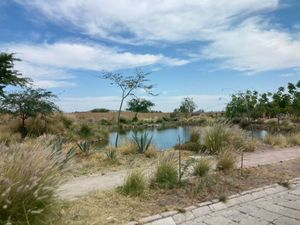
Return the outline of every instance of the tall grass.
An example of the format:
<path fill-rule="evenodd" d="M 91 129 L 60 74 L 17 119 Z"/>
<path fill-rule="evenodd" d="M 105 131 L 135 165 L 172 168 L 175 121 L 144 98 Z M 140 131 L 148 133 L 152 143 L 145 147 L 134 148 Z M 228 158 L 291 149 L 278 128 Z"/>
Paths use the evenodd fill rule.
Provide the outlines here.
<path fill-rule="evenodd" d="M 300 133 L 292 133 L 284 135 L 282 134 L 267 134 L 264 139 L 264 143 L 274 146 L 279 147 L 283 147 L 296 146 L 300 145 Z"/>
<path fill-rule="evenodd" d="M 192 129 L 191 133 L 190 134 L 190 142 L 195 143 L 199 143 L 200 139 L 200 131 L 197 129 Z"/>
<path fill-rule="evenodd" d="M 145 189 L 146 189 L 147 185 L 146 179 L 144 175 L 141 171 L 134 171 L 130 173 L 125 180 L 124 184 L 122 185 L 120 189 L 123 194 L 131 196 L 138 196 L 144 193 Z"/>
<path fill-rule="evenodd" d="M 161 159 L 160 159 L 154 175 L 154 183 L 156 183 L 159 187 L 166 188 L 171 188 L 175 187 L 178 183 L 178 170 L 175 163 L 171 160 L 169 160 L 165 157 Z"/>
<path fill-rule="evenodd" d="M 218 170 L 224 171 L 228 171 L 234 169 L 236 164 L 237 159 L 236 155 L 234 151 L 230 149 L 228 149 L 219 153 L 218 158 L 217 164 L 216 166 Z"/>
<path fill-rule="evenodd" d="M 205 132 L 204 137 L 204 144 L 206 147 L 206 148 L 210 154 L 218 154 L 222 149 L 228 145 L 229 140 L 230 136 L 229 129 L 223 124 L 216 124 L 211 127 L 208 127 Z"/>
<path fill-rule="evenodd" d="M 34 225 L 43 225 L 50 224 L 52 220 L 56 218 L 57 212 L 57 201 L 55 195 L 55 189 L 59 183 L 59 160 L 54 154 L 53 156 L 51 149 L 46 149 L 40 145 L 16 145 L 9 147 L 1 145 L 0 148 L 1 157 L 0 162 L 0 218 L 0 224 Z"/>
<path fill-rule="evenodd" d="M 194 166 L 194 175 L 202 177 L 207 175 L 210 169 L 210 161 L 207 159 L 203 158 L 199 160 L 198 160 Z"/>

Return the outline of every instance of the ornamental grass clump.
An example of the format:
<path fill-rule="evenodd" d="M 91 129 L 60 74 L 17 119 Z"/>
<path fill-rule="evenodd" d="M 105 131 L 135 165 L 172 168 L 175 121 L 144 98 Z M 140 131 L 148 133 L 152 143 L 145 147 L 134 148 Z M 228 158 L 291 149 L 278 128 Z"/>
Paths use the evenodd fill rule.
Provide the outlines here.
<path fill-rule="evenodd" d="M 39 145 L 27 145 L 24 144 L 7 147 L 0 145 L 0 155 L 1 153 L 0 165 L 0 224 L 35 225 L 42 225 L 51 224 L 56 218 L 58 205 L 55 193 L 56 188 L 60 181 L 59 176 L 60 171 L 59 166 L 60 159 L 52 153 L 51 149 L 46 149 Z"/>
<path fill-rule="evenodd" d="M 205 132 L 204 139 L 204 145 L 206 146 L 207 150 L 210 154 L 218 154 L 222 149 L 228 145 L 229 140 L 230 136 L 230 133 L 227 127 L 223 124 L 216 124 L 211 127 L 208 127 Z"/>
<path fill-rule="evenodd" d="M 216 167 L 218 170 L 226 172 L 227 171 L 234 169 L 236 164 L 237 159 L 236 154 L 233 150 L 229 149 L 227 150 L 225 150 L 219 153 L 218 158 L 217 164 Z"/>
<path fill-rule="evenodd" d="M 175 164 L 175 163 L 170 160 L 160 160 L 154 175 L 154 183 L 158 185 L 159 187 L 164 188 L 174 188 L 178 183 L 178 170 Z"/>
<path fill-rule="evenodd" d="M 124 184 L 120 188 L 121 193 L 127 196 L 139 196 L 143 194 L 147 187 L 147 182 L 144 174 L 140 171 L 137 170 L 130 173 L 125 180 Z"/>
<path fill-rule="evenodd" d="M 211 165 L 209 160 L 204 158 L 203 158 L 199 160 L 198 160 L 194 166 L 194 175 L 198 176 L 203 177 L 207 175 L 210 169 L 210 167 Z"/>

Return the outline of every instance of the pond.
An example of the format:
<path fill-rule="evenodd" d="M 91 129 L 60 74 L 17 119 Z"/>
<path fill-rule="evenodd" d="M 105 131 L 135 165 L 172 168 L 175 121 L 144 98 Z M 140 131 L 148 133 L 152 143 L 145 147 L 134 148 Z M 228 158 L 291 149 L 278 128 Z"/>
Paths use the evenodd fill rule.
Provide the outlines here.
<path fill-rule="evenodd" d="M 175 128 L 160 129 L 154 128 L 148 129 L 141 131 L 136 131 L 139 137 L 145 130 L 149 135 L 150 137 L 152 134 L 152 143 L 159 149 L 166 149 L 171 148 L 178 144 L 179 138 L 180 137 L 181 144 L 187 141 L 189 142 L 191 130 L 195 127 L 177 127 Z M 123 133 L 119 135 L 119 144 L 121 144 L 129 140 L 131 140 L 134 133 L 134 131 L 128 131 L 130 132 Z M 258 139 L 262 139 L 267 135 L 267 131 L 263 130 L 258 130 L 254 131 L 254 137 Z M 114 145 L 117 133 L 115 132 L 111 132 L 109 136 L 109 144 Z M 247 133 L 250 137 L 251 134 L 248 130 Z"/>

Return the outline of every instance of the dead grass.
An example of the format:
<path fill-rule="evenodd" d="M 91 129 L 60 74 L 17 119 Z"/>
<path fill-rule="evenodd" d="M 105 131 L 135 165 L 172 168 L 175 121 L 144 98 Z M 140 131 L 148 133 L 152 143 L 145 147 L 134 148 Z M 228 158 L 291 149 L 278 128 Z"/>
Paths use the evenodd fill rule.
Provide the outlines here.
<path fill-rule="evenodd" d="M 190 180 L 185 186 L 172 189 L 149 189 L 142 197 L 126 197 L 114 191 L 102 192 L 98 192 L 69 204 L 65 205 L 62 211 L 62 218 L 61 224 L 77 225 L 94 224 L 123 224 L 129 221 L 138 219 L 147 216 L 170 210 L 180 209 L 197 203 L 222 196 L 228 196 L 235 193 L 278 182 L 300 176 L 300 159 L 277 164 L 264 166 L 245 170 L 245 177 L 240 177 L 240 172 L 236 170 L 229 174 L 218 173 L 213 175 L 206 179 L 200 178 Z"/>

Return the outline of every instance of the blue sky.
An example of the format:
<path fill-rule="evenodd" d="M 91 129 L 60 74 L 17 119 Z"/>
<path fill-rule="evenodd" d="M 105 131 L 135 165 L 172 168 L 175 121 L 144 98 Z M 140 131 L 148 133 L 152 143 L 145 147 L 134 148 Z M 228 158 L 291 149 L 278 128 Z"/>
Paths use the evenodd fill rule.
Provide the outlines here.
<path fill-rule="evenodd" d="M 149 98 L 156 103 L 155 110 L 171 111 L 180 104 L 183 97 L 188 96 L 193 97 L 199 108 L 207 110 L 221 110 L 229 99 L 229 95 L 235 91 L 249 89 L 255 89 L 261 92 L 276 90 L 278 86 L 285 85 L 289 82 L 297 82 L 300 78 L 300 2 L 296 0 L 204 0 L 192 0 L 188 1 L 178 0 L 64 0 L 0 0 L 0 51 L 15 52 L 21 60 L 16 66 L 24 75 L 33 78 L 35 86 L 49 89 L 59 96 L 57 104 L 65 111 L 79 111 L 102 107 L 117 109 L 120 94 L 119 90 L 98 77 L 104 71 L 119 72 L 130 75 L 138 68 L 151 73 L 150 80 L 159 96 Z M 138 90 L 136 95 L 146 97 L 142 90 Z"/>

